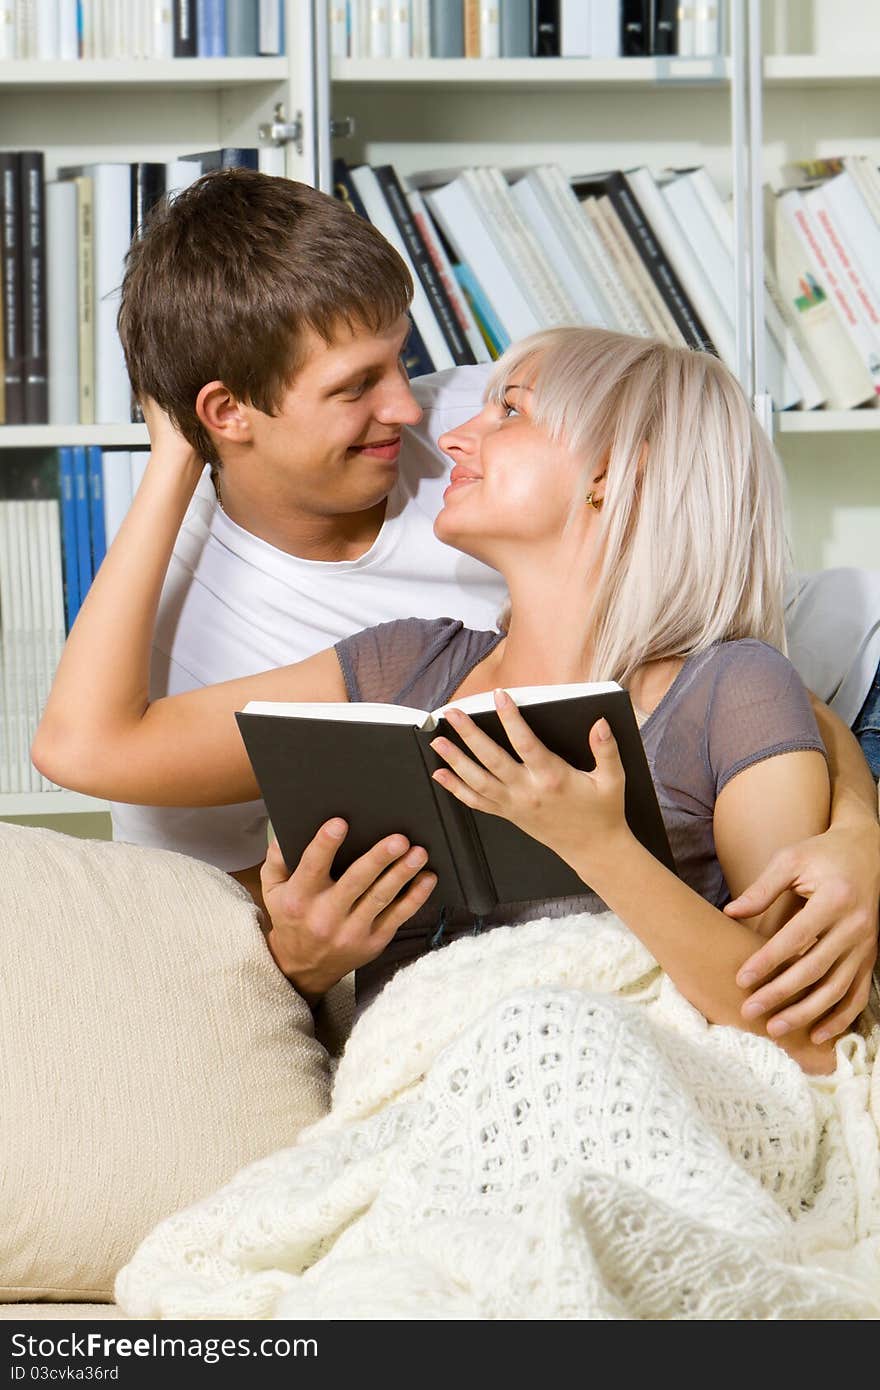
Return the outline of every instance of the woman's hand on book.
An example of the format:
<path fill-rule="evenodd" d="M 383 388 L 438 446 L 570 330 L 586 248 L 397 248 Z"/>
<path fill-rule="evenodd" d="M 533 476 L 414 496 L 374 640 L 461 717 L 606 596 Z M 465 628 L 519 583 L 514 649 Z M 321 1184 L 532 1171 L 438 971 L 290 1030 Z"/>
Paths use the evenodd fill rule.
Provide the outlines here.
<path fill-rule="evenodd" d="M 496 710 L 518 759 L 512 757 L 462 712 L 452 707 L 443 712 L 472 754 L 471 758 L 450 741 L 439 737 L 430 745 L 450 766 L 433 772 L 433 779 L 471 809 L 503 817 L 555 852 L 584 876 L 587 854 L 604 859 L 613 843 L 619 844 L 630 835 L 624 812 L 625 775 L 616 742 L 606 720 L 600 719 L 590 730 L 589 739 L 596 765 L 593 772 L 580 771 L 550 751 L 533 733 L 512 699 L 503 691 L 495 691 Z"/>
<path fill-rule="evenodd" d="M 335 881 L 331 876 L 332 864 L 349 827 L 338 818 L 325 823 L 305 850 L 295 870 L 290 874 L 276 840 L 271 844 L 261 872 L 263 899 L 272 924 L 266 939 L 276 964 L 310 1004 L 316 1002 L 330 987 L 352 971 L 377 958 L 400 926 L 424 904 L 436 884 L 436 876 L 425 868 L 428 853 L 421 847 L 412 847 L 404 835 L 388 836 L 357 860 Z"/>

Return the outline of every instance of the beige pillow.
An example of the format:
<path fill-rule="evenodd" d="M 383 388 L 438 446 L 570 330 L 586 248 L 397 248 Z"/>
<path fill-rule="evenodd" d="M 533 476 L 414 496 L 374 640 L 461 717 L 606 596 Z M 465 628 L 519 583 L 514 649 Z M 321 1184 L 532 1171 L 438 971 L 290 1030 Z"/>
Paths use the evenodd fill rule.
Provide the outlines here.
<path fill-rule="evenodd" d="M 242 1166 L 292 1142 L 301 1127 L 319 1118 L 328 1104 L 330 1062 L 324 1047 L 315 1039 L 311 1012 L 274 966 L 261 935 L 256 910 L 245 890 L 218 869 L 168 851 L 74 838 L 53 831 L 0 823 L 0 1114 L 4 1139 L 0 1175 L 0 1301 L 44 1299 L 110 1301 L 115 1274 L 159 1219 L 222 1185 Z"/>

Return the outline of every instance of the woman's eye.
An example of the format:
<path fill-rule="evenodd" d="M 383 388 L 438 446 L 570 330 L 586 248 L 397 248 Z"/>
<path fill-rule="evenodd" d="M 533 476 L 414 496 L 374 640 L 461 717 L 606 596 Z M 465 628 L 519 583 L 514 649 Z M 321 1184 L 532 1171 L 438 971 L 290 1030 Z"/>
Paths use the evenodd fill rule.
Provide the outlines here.
<path fill-rule="evenodd" d="M 505 402 L 504 401 L 503 406 L 506 418 L 519 417 L 520 413 L 515 407 Z"/>

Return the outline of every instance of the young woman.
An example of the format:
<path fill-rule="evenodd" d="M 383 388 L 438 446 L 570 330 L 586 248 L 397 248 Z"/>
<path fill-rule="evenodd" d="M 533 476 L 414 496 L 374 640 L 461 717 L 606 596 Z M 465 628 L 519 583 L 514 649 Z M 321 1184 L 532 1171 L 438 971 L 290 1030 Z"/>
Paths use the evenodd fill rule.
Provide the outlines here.
<path fill-rule="evenodd" d="M 148 658 L 154 614 L 174 538 L 202 470 L 202 461 L 151 402 L 144 402 L 153 453 L 143 485 L 68 641 L 33 749 L 34 763 L 55 782 L 119 801 L 192 806 L 250 801 L 259 793 L 232 714 L 249 700 L 390 700 L 432 709 L 476 691 L 498 690 L 497 707 L 521 762 L 508 758 L 461 714 L 456 724 L 473 756 L 438 745 L 450 768 L 436 779 L 463 802 L 509 819 L 563 856 L 597 891 L 559 904 L 516 904 L 485 923 L 609 907 L 640 937 L 683 994 L 710 1020 L 764 1033 L 763 1019 L 745 1017 L 737 971 L 797 905 L 793 893 L 748 923 L 723 915 L 725 902 L 753 881 L 776 850 L 827 828 L 829 781 L 824 749 L 804 686 L 785 656 L 781 598 L 786 559 L 780 467 L 733 376 L 714 357 L 597 329 L 562 329 L 536 335 L 510 350 L 498 365 L 482 414 L 440 441 L 455 463 L 435 529 L 439 538 L 501 571 L 511 600 L 499 632 L 473 632 L 452 620 L 408 620 L 366 630 L 294 666 L 148 703 Z M 367 1001 L 395 967 L 428 948 L 424 905 L 435 883 L 423 849 L 390 835 L 334 882 L 329 871 L 347 826 L 337 819 L 323 826 L 291 875 L 273 845 L 262 873 L 272 952 L 279 966 L 308 999 L 357 968 Z M 636 709 L 680 876 L 668 872 L 630 836 L 623 814 L 623 776 L 613 739 L 602 723 L 586 731 L 596 758 L 596 772 L 580 774 L 541 747 L 503 693 L 504 687 L 602 678 L 621 681 Z M 833 1042 L 814 1043 L 803 1029 L 791 1029 L 779 1043 L 810 1072 L 833 1068 Z"/>

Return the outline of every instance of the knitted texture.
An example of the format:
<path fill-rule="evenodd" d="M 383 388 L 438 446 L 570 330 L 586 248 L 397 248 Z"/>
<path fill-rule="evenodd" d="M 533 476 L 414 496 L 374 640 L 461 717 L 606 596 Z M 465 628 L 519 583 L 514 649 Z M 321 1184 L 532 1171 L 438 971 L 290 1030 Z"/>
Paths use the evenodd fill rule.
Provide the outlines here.
<path fill-rule="evenodd" d="M 873 1077 L 878 1031 L 873 1013 L 838 1048 L 835 1075 L 811 1079 L 771 1041 L 708 1023 L 681 996 L 636 938 L 610 912 L 591 917 L 539 921 L 459 941 L 402 969 L 357 1023 L 336 1069 L 331 1111 L 286 1149 L 244 1169 L 218 1192 L 161 1222 L 117 1276 L 116 1297 L 126 1315 L 142 1318 L 339 1319 L 875 1319 L 880 1317 L 880 1091 Z"/>

